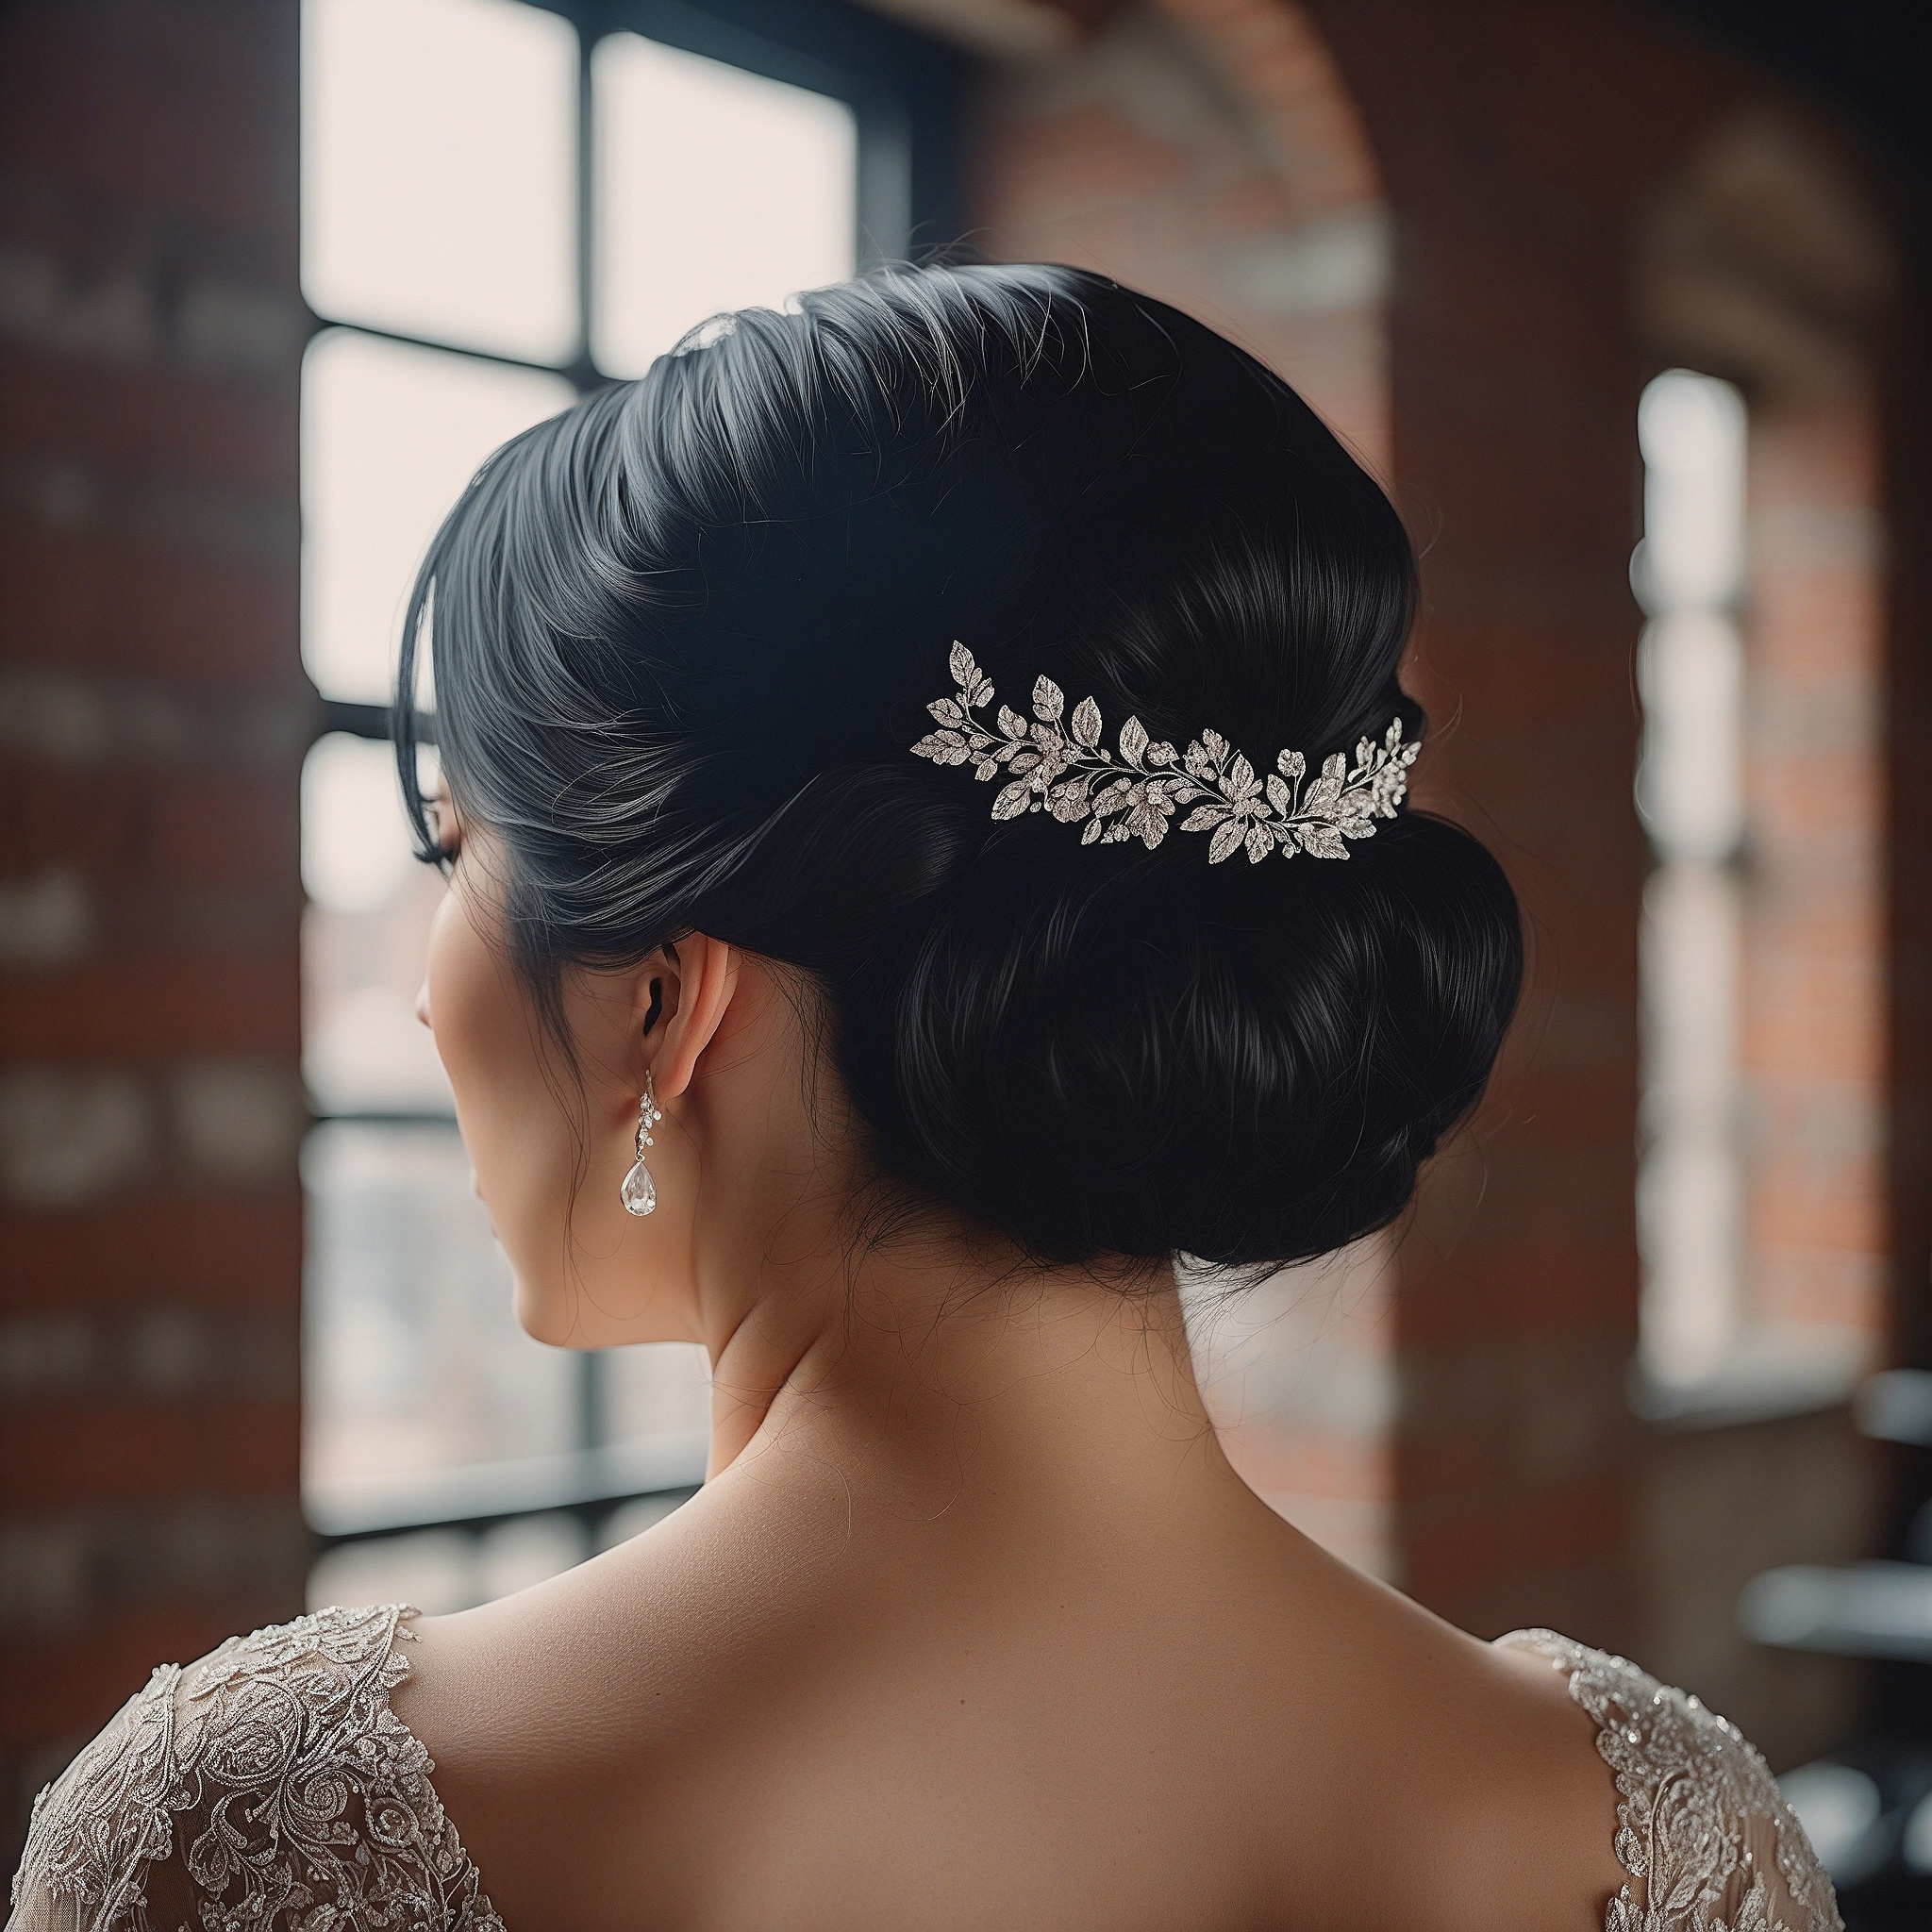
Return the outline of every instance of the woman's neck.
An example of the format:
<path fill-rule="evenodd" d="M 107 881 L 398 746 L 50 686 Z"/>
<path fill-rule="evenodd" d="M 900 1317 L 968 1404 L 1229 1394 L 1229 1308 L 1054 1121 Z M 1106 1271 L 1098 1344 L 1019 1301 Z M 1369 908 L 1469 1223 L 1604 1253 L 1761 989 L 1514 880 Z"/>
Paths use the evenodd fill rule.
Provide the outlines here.
<path fill-rule="evenodd" d="M 1008 1473 L 1053 1471 L 1075 1479 L 1103 1470 L 1109 1489 L 1142 1478 L 1166 1483 L 1189 1462 L 1224 1470 L 1196 1384 L 1173 1270 L 1037 1269 L 958 1239 L 934 1237 L 854 1248 L 830 1241 L 787 1263 L 767 1251 L 754 1289 L 730 1303 L 717 1297 L 708 1337 L 713 1367 L 710 1475 L 740 1462 L 799 1455 L 873 1471 L 916 1507 L 943 1502 L 962 1484 L 1001 1483 Z"/>

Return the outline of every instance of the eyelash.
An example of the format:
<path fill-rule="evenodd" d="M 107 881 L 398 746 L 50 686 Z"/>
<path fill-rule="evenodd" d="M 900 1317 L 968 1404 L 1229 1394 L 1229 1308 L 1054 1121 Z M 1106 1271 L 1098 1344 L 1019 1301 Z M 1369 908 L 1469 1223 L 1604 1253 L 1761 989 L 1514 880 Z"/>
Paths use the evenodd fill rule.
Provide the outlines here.
<path fill-rule="evenodd" d="M 426 837 L 413 845 L 412 856 L 418 863 L 434 868 L 446 878 L 451 877 L 459 849 L 443 844 L 434 838 Z M 422 825 L 426 833 L 433 829 L 440 830 L 435 810 L 434 801 L 426 798 L 419 800 Z"/>

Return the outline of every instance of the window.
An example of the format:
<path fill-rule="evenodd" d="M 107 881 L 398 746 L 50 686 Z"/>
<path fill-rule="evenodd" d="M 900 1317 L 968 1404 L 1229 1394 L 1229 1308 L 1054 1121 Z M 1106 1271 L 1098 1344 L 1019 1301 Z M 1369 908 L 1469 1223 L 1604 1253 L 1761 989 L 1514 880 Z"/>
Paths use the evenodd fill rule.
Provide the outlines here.
<path fill-rule="evenodd" d="M 1642 1048 L 1639 1226 L 1643 1270 L 1641 1367 L 1658 1384 L 1695 1384 L 1717 1374 L 1736 1344 L 1743 1313 L 1743 1154 L 1739 1072 L 1741 938 L 1743 652 L 1739 618 L 1744 574 L 1745 407 L 1731 384 L 1679 369 L 1656 377 L 1641 398 L 1638 431 L 1645 467 L 1644 534 L 1632 575 L 1648 621 L 1640 648 L 1639 676 L 1644 719 L 1637 802 L 1657 861 L 1644 896 L 1641 946 Z"/>
<path fill-rule="evenodd" d="M 303 375 L 304 654 L 330 727 L 312 747 L 304 774 L 305 1068 L 318 1122 L 308 1142 L 305 1503 L 325 1541 L 317 1595 L 405 1590 L 427 1608 L 479 1600 L 561 1567 L 639 1524 L 700 1475 L 707 1393 L 699 1351 L 666 1346 L 582 1357 L 541 1348 L 514 1326 L 507 1267 L 473 1199 L 446 1083 L 412 1004 L 440 880 L 410 862 L 383 720 L 407 588 L 434 527 L 481 459 L 505 440 L 610 378 L 638 375 L 704 316 L 847 275 L 863 257 L 904 253 L 916 211 L 944 221 L 938 147 L 948 122 L 953 62 L 903 30 L 833 8 L 790 16 L 809 47 L 759 34 L 756 19 L 660 6 L 549 7 L 518 0 L 304 0 L 302 281 L 319 319 Z"/>
<path fill-rule="evenodd" d="M 1648 617 L 1638 658 L 1644 729 L 1636 799 L 1657 861 L 1645 893 L 1641 940 L 1642 1071 L 1638 1218 L 1644 1274 L 1638 1404 L 1656 1418 L 1717 1422 L 1800 1411 L 1843 1401 L 1881 1345 L 1885 1300 L 1882 663 L 1874 427 L 1855 393 L 1757 387 L 1749 408 L 1730 383 L 1678 368 L 1656 377 L 1641 397 L 1639 429 L 1645 472 L 1645 531 L 1632 576 Z"/>

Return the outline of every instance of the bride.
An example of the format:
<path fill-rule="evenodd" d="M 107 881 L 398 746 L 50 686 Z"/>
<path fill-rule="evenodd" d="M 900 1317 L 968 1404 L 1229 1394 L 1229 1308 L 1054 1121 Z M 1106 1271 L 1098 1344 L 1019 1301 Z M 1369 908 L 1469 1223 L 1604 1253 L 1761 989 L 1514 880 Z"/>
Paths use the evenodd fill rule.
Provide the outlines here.
<path fill-rule="evenodd" d="M 19 1932 L 159 1928 L 565 1932 L 1127 1931 L 1821 1932 L 1839 1924 L 1830 1888 L 1756 1753 L 1725 1723 L 1627 1664 L 1543 1631 L 1481 1643 L 1326 1555 L 1257 1501 L 1222 1457 L 1193 1382 L 1173 1266 L 1187 1255 L 1238 1281 L 1339 1248 L 1402 1213 L 1424 1161 L 1481 1093 L 1519 990 L 1518 914 L 1501 870 L 1469 835 L 1405 804 L 1424 718 L 1396 682 L 1417 595 L 1411 549 L 1385 496 L 1286 384 L 1196 322 L 1091 274 L 1022 267 L 903 270 L 743 314 L 511 442 L 488 462 L 434 541 L 408 615 L 401 691 L 430 653 L 444 788 L 418 799 L 409 706 L 398 706 L 398 752 L 426 858 L 449 873 L 423 998 L 528 1332 L 560 1347 L 701 1341 L 715 1370 L 709 1481 L 650 1532 L 541 1586 L 459 1616 L 332 1608 L 159 1672 L 42 1799 L 14 1898 Z"/>

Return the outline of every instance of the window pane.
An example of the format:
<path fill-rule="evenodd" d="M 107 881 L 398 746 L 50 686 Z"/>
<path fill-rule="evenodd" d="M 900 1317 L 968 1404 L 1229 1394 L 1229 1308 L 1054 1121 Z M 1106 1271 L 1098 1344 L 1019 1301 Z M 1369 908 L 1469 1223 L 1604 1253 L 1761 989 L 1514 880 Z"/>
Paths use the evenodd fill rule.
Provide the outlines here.
<path fill-rule="evenodd" d="M 1641 1337 L 1643 1369 L 1660 1385 L 1693 1383 L 1719 1372 L 1738 1340 L 1743 1307 L 1742 1257 L 1744 1176 L 1738 1064 L 1742 898 L 1736 872 L 1724 865 L 1682 859 L 1658 866 L 1647 883 L 1640 937 L 1643 1086 L 1637 1218 L 1643 1274 Z"/>
<path fill-rule="evenodd" d="M 1645 466 L 1645 531 L 1640 589 L 1650 610 L 1728 608 L 1742 594 L 1746 420 L 1742 396 L 1730 383 L 1680 369 L 1657 376 L 1646 387 L 1639 406 L 1639 437 Z"/>
<path fill-rule="evenodd" d="M 576 1446 L 576 1358 L 528 1340 L 515 1324 L 510 1271 L 472 1192 L 469 1160 L 453 1127 L 332 1122 L 315 1128 L 303 1154 L 310 1239 L 305 1287 L 305 1500 L 317 1520 L 328 1523 L 376 1517 L 417 1478 L 457 1467 L 565 1452 Z"/>
<path fill-rule="evenodd" d="M 391 1111 L 450 1113 L 454 1103 L 430 1035 L 415 1017 L 414 999 L 422 979 L 430 922 L 445 890 L 440 875 L 412 859 L 389 744 L 330 733 L 313 747 L 305 765 L 302 806 L 303 873 L 309 898 L 303 936 L 305 1074 L 312 1099 L 324 1112 Z"/>
<path fill-rule="evenodd" d="M 302 281 L 309 302 L 323 315 L 543 360 L 568 360 L 578 342 L 575 285 L 576 34 L 558 15 L 511 0 L 304 0 Z"/>
<path fill-rule="evenodd" d="M 513 1593 L 575 1565 L 594 1552 L 583 1526 L 567 1514 L 551 1513 L 515 1518 L 479 1533 L 458 1529 L 433 1529 L 350 1543 L 328 1552 L 310 1572 L 308 1600 L 311 1610 L 341 1604 L 407 1603 L 432 1616 L 455 1612 Z"/>
<path fill-rule="evenodd" d="M 414 572 L 440 521 L 484 458 L 510 436 L 573 403 L 575 392 L 565 379 L 338 330 L 317 339 L 305 361 L 303 404 L 304 647 L 309 674 L 325 697 L 382 703 L 390 694 L 402 610 Z"/>
<path fill-rule="evenodd" d="M 852 110 L 841 102 L 625 33 L 599 41 L 591 57 L 596 139 L 593 352 L 600 367 L 614 375 L 636 375 L 692 325 L 722 310 L 781 303 L 790 293 L 849 276 L 855 268 L 857 136 Z"/>
<path fill-rule="evenodd" d="M 622 1442 L 669 1436 L 703 1437 L 708 1433 L 710 1414 L 708 1360 L 705 1349 L 699 1344 L 662 1342 L 606 1351 L 603 1360 L 605 1418 L 610 1441 Z"/>
<path fill-rule="evenodd" d="M 1632 577 L 1649 618 L 1638 653 L 1644 724 L 1636 799 L 1657 862 L 1645 892 L 1640 939 L 1643 1081 L 1637 1221 L 1644 1271 L 1641 1322 L 1642 1366 L 1657 1384 L 1691 1384 L 1720 1372 L 1739 1341 L 1747 1311 L 1742 1266 L 1745 1144 L 1739 1063 L 1743 899 L 1736 860 L 1745 833 L 1742 759 L 1746 665 L 1737 609 L 1743 591 L 1746 421 L 1742 398 L 1728 383 L 1679 369 L 1651 381 L 1640 403 L 1639 436 L 1646 471 L 1644 535 Z"/>
<path fill-rule="evenodd" d="M 388 744 L 337 733 L 325 736 L 312 748 L 305 764 L 302 807 L 302 865 L 305 888 L 311 903 L 334 913 L 354 914 L 376 912 L 391 902 L 409 874 L 412 858 L 408 828 L 398 803 L 393 757 Z"/>

